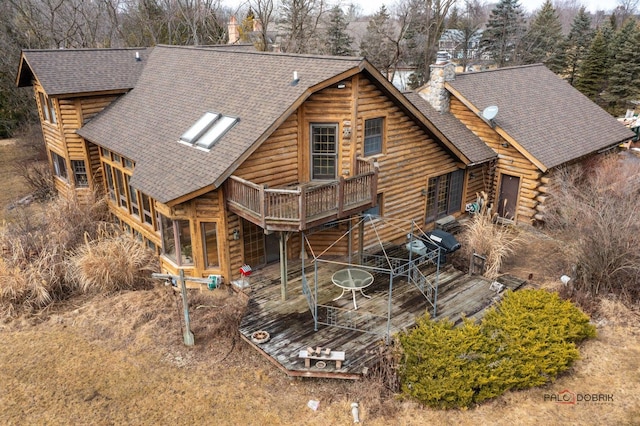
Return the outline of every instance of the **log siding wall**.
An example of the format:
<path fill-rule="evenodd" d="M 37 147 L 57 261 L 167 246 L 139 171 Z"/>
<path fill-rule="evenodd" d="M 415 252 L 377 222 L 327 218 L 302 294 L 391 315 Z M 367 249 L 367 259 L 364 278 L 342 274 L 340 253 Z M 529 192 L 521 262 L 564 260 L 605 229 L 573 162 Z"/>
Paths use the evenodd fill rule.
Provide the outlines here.
<path fill-rule="evenodd" d="M 515 221 L 522 223 L 532 223 L 535 219 L 538 209 L 540 190 L 542 183 L 541 178 L 545 175 L 531 161 L 513 147 L 485 122 L 459 100 L 452 95 L 450 105 L 450 112 L 464 124 L 485 143 L 499 155 L 495 165 L 495 172 L 493 178 L 492 186 L 495 190 L 491 197 L 492 201 L 497 205 L 500 189 L 499 187 L 502 175 L 508 175 L 520 178 L 520 187 L 518 199 L 516 205 L 516 214 Z M 468 192 L 467 199 L 472 196 Z"/>

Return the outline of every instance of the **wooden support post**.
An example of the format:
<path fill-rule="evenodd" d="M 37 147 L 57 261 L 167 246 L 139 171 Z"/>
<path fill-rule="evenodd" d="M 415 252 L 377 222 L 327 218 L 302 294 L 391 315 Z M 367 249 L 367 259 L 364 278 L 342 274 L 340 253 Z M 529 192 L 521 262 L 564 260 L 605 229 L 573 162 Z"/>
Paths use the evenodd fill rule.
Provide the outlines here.
<path fill-rule="evenodd" d="M 184 274 L 184 270 L 180 268 L 179 275 L 179 279 L 180 283 L 183 306 L 185 321 L 184 342 L 186 346 L 194 346 L 194 336 L 190 328 L 190 323 L 188 303 L 186 286 Z"/>
<path fill-rule="evenodd" d="M 180 269 L 178 276 L 167 274 L 153 273 L 151 277 L 155 279 L 174 280 L 178 280 L 179 282 L 183 305 L 183 309 L 185 321 L 185 329 L 183 333 L 184 343 L 187 346 L 194 346 L 194 336 L 190 328 L 190 321 L 188 305 L 186 283 L 186 279 L 184 275 L 184 270 Z M 191 281 L 206 282 L 202 279 L 190 278 L 188 279 Z"/>
<path fill-rule="evenodd" d="M 280 236 L 279 240 L 280 244 L 280 263 L 281 285 L 281 298 L 284 302 L 287 298 L 287 287 L 288 281 L 287 272 L 288 268 L 287 261 L 287 248 L 288 232 L 279 232 Z"/>

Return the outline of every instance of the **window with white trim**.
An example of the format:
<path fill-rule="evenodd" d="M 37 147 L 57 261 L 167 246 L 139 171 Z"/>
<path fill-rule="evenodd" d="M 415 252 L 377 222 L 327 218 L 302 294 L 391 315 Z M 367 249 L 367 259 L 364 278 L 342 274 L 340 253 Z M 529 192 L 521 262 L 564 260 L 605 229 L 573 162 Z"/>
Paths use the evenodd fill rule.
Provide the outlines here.
<path fill-rule="evenodd" d="M 337 173 L 338 139 L 338 124 L 311 124 L 311 179 L 324 180 L 329 180 L 336 179 Z"/>

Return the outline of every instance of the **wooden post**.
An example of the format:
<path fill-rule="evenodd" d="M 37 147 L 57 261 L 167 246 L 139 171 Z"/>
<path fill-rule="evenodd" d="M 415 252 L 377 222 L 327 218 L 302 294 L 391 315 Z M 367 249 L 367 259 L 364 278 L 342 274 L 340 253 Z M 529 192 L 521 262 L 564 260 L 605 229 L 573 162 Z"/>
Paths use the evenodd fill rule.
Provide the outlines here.
<path fill-rule="evenodd" d="M 288 281 L 287 272 L 288 268 L 287 261 L 287 246 L 288 232 L 279 232 L 280 236 L 279 240 L 280 244 L 280 263 L 281 285 L 281 298 L 284 302 L 287 298 L 287 287 Z"/>
<path fill-rule="evenodd" d="M 187 296 L 186 286 L 184 274 L 184 270 L 180 268 L 179 272 L 179 276 L 183 306 L 185 321 L 184 342 L 186 346 L 194 346 L 194 336 L 190 328 L 190 323 L 188 303 Z"/>

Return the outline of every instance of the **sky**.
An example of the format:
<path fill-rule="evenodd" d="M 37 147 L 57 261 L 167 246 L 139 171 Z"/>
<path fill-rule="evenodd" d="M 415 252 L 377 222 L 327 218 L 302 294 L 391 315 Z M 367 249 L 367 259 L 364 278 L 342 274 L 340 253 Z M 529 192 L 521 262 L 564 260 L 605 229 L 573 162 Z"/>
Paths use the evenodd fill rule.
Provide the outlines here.
<path fill-rule="evenodd" d="M 617 0 L 576 0 L 578 4 L 584 4 L 589 12 L 594 12 L 598 10 L 604 10 L 608 11 L 614 9 L 617 4 Z M 365 14 L 374 14 L 380 7 L 383 3 L 388 7 L 394 4 L 395 0 L 352 0 L 354 3 L 359 4 Z M 539 8 L 543 4 L 545 0 L 520 0 L 520 3 L 526 12 L 532 12 Z M 497 2 L 497 0 L 489 0 L 486 2 Z"/>

